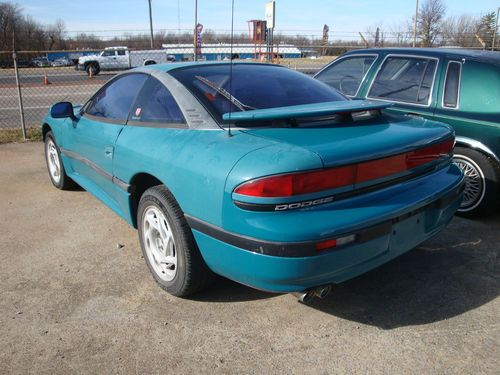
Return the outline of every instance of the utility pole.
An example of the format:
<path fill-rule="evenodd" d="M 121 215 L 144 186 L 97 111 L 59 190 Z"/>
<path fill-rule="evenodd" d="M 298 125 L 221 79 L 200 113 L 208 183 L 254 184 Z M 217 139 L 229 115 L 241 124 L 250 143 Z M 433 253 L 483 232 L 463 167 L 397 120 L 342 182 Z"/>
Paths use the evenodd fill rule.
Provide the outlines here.
<path fill-rule="evenodd" d="M 417 47 L 416 46 L 417 25 L 418 14 L 419 6 L 419 0 L 416 0 L 416 6 L 414 22 L 413 31 L 413 48 Z"/>
<path fill-rule="evenodd" d="M 153 41 L 154 43 L 153 36 L 153 30 L 152 13 L 152 8 L 151 1 L 153 0 L 148 0 L 149 6 L 149 11 L 150 29 L 150 48 L 153 49 L 154 47 Z"/>
<path fill-rule="evenodd" d="M 498 7 L 497 10 L 497 12 L 495 26 L 492 42 L 492 45 L 491 50 L 494 51 L 495 49 L 496 35 L 498 31 L 498 27 L 500 11 L 500 7 Z"/>
<path fill-rule="evenodd" d="M 197 61 L 197 40 L 198 42 L 197 33 L 197 25 L 198 23 L 197 18 L 198 6 L 198 2 L 199 1 L 195 0 L 195 14 L 194 33 L 194 37 L 193 42 L 194 40 L 194 61 Z"/>

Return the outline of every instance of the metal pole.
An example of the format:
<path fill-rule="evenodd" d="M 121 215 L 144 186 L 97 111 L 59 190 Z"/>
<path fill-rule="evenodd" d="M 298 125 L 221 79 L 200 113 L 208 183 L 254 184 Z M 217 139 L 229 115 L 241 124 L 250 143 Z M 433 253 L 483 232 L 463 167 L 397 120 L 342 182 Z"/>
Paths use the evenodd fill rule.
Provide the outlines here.
<path fill-rule="evenodd" d="M 150 46 L 152 50 L 154 48 L 153 31 L 152 11 L 152 7 L 151 2 L 153 0 L 148 0 L 149 6 L 149 11 L 150 29 Z"/>
<path fill-rule="evenodd" d="M 416 0 L 416 6 L 414 22 L 413 33 L 413 48 L 417 47 L 416 46 L 417 25 L 418 14 L 419 6 L 419 0 Z"/>
<path fill-rule="evenodd" d="M 498 27 L 500 11 L 500 7 L 498 7 L 497 10 L 496 20 L 494 32 L 492 41 L 492 45 L 491 50 L 494 51 L 495 49 L 496 35 L 498 31 Z"/>
<path fill-rule="evenodd" d="M 198 25 L 197 16 L 198 6 L 198 2 L 199 1 L 195 0 L 195 14 L 194 33 L 194 40 L 193 38 L 194 46 L 194 61 L 197 61 L 197 23 Z"/>
<path fill-rule="evenodd" d="M 18 95 L 20 113 L 21 125 L 22 130 L 23 138 L 26 142 L 27 137 L 25 121 L 24 115 L 24 111 L 22 98 L 20 82 L 18 69 L 16 52 L 14 50 L 12 55 L 14 64 L 15 75 L 16 79 L 16 83 Z"/>

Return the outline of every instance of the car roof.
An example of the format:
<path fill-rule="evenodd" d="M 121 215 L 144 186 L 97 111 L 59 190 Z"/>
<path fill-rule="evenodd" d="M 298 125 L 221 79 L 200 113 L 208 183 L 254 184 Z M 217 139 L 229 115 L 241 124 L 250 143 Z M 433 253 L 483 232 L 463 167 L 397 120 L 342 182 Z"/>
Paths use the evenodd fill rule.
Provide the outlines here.
<path fill-rule="evenodd" d="M 392 53 L 399 54 L 426 55 L 426 56 L 441 57 L 468 58 L 476 60 L 498 64 L 500 64 L 500 52 L 454 48 L 372 48 L 370 49 L 361 49 L 348 52 L 346 55 L 357 54 L 368 54 L 379 53 L 388 54 Z"/>

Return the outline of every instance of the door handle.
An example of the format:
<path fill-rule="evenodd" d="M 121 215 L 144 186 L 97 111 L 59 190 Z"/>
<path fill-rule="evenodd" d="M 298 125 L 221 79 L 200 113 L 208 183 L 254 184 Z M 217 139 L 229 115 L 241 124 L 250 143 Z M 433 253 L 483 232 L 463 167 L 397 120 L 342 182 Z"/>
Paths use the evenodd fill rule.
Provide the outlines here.
<path fill-rule="evenodd" d="M 113 156 L 114 147 L 112 146 L 106 146 L 104 149 L 105 157 L 112 158 Z"/>

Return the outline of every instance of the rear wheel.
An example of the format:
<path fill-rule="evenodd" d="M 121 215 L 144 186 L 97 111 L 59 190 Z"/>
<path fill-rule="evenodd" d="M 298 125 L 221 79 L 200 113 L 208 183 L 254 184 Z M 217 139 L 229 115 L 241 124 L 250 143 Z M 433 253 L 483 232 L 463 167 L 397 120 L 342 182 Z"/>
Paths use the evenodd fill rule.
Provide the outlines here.
<path fill-rule="evenodd" d="M 465 184 L 464 197 L 461 205 L 458 211 L 458 214 L 465 217 L 476 217 L 489 214 L 496 210 L 499 179 L 498 167 L 494 163 L 494 161 L 478 151 L 462 147 L 455 147 L 453 160 L 463 171 L 465 178 Z"/>
<path fill-rule="evenodd" d="M 144 257 L 151 273 L 156 282 L 165 290 L 175 296 L 184 297 L 204 289 L 212 281 L 213 273 L 209 270 L 202 257 L 188 225 L 180 208 L 171 193 L 162 184 L 146 190 L 140 199 L 137 218 L 140 242 Z"/>

